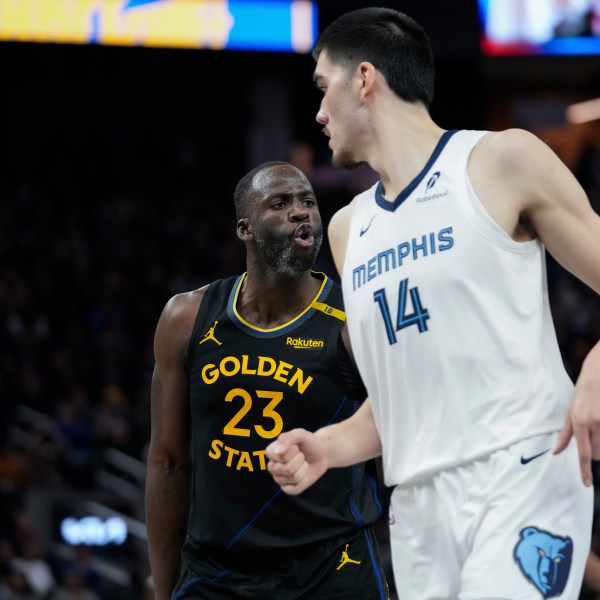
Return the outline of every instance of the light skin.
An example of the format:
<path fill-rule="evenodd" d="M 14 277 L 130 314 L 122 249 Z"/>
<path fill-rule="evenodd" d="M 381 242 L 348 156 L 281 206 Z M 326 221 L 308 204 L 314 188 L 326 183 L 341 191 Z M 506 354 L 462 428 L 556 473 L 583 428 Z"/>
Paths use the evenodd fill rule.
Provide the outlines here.
<path fill-rule="evenodd" d="M 184 365 L 195 317 L 207 287 L 174 296 L 166 305 L 157 325 L 154 344 L 155 360 L 151 391 L 151 438 L 148 457 L 146 492 L 146 515 L 149 553 L 155 600 L 169 600 L 179 578 L 181 567 L 181 550 L 185 537 L 189 507 L 191 468 L 189 417 L 189 387 Z M 304 310 L 318 293 L 321 283 L 309 273 L 317 251 L 321 219 L 312 187 L 303 173 L 290 165 L 271 166 L 254 177 L 249 216 L 239 219 L 236 234 L 245 243 L 247 252 L 247 274 L 238 300 L 237 311 L 246 321 L 260 328 L 270 329 L 288 322 Z M 273 260 L 268 244 L 277 246 L 279 260 Z"/>
<path fill-rule="evenodd" d="M 549 252 L 562 266 L 600 294 L 600 216 L 595 213 L 578 181 L 551 149 L 530 133 L 519 129 L 488 133 L 475 147 L 468 162 L 468 174 L 475 191 L 487 212 L 510 237 L 519 242 L 539 238 Z M 379 175 L 387 198 L 391 202 L 416 177 L 432 153 L 444 130 L 434 123 L 424 105 L 403 101 L 390 89 L 384 76 L 370 62 L 362 62 L 351 72 L 332 62 L 323 50 L 316 64 L 314 82 L 324 95 L 316 118 L 328 138 L 334 165 L 347 169 L 366 161 Z M 345 466 L 380 454 L 381 448 L 369 401 L 352 418 L 313 433 L 298 429 L 285 433 L 267 447 L 268 469 L 286 493 L 299 494 L 315 482 L 328 468 Z M 600 343 L 596 343 L 583 363 L 554 453 L 562 452 L 574 436 L 578 447 L 582 481 L 588 486 L 592 485 L 591 459 L 600 460 Z M 333 215 L 328 228 L 330 245 L 337 270 L 342 274 L 348 240 L 348 228 L 354 206 L 352 202 Z"/>

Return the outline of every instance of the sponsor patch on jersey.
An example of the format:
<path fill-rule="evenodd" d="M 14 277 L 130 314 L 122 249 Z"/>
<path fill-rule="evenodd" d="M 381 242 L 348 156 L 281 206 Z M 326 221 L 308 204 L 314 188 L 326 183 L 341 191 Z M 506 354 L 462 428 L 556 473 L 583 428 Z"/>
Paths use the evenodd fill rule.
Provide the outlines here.
<path fill-rule="evenodd" d="M 424 196 L 420 196 L 416 198 L 416 203 L 423 203 L 435 201 L 439 201 L 447 197 L 449 193 L 448 189 L 439 193 L 429 194 Z"/>
<path fill-rule="evenodd" d="M 324 341 L 322 340 L 288 336 L 286 339 L 286 345 L 291 346 L 298 349 L 319 348 L 324 348 Z"/>
<path fill-rule="evenodd" d="M 445 189 L 441 191 L 436 190 L 435 192 L 431 192 L 432 188 L 434 188 L 440 179 L 441 175 L 440 171 L 435 171 L 428 180 L 426 186 L 425 195 L 416 197 L 416 203 L 420 204 L 435 201 L 441 200 L 445 198 L 449 195 L 449 191 Z"/>
<path fill-rule="evenodd" d="M 436 171 L 427 181 L 426 190 L 429 190 L 434 187 L 441 174 L 440 171 Z"/>

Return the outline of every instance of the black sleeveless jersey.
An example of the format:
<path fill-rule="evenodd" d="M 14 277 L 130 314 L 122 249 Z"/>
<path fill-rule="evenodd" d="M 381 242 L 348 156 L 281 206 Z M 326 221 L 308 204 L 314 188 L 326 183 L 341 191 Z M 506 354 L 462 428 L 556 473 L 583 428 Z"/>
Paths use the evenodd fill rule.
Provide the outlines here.
<path fill-rule="evenodd" d="M 365 470 L 365 464 L 331 470 L 300 496 L 290 496 L 282 492 L 266 468 L 265 447 L 282 432 L 298 427 L 314 430 L 349 417 L 358 407 L 357 401 L 349 396 L 342 374 L 349 367 L 339 368 L 338 350 L 344 318 L 341 287 L 323 274 L 312 272 L 322 283 L 319 293 L 309 307 L 289 323 L 267 331 L 250 325 L 236 312 L 236 300 L 245 275 L 216 281 L 207 288 L 194 325 L 187 360 L 190 389 L 190 410 L 193 458 L 193 478 L 191 508 L 184 554 L 200 547 L 236 552 L 295 548 L 346 534 L 375 521 L 381 513 L 375 481 Z"/>

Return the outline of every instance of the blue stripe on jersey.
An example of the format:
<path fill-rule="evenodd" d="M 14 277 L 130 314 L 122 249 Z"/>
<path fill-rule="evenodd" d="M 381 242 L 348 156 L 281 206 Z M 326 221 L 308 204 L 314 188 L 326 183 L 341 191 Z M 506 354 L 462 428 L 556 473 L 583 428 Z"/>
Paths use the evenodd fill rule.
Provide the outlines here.
<path fill-rule="evenodd" d="M 193 579 L 183 586 L 176 595 L 173 596 L 173 600 L 175 600 L 187 592 L 188 589 L 193 586 L 200 582 L 214 583 L 232 571 L 232 568 L 227 570 L 223 571 L 214 577 L 210 579 L 200 576 Z"/>
<path fill-rule="evenodd" d="M 383 187 L 381 181 L 378 182 L 375 194 L 375 198 L 378 205 L 382 208 L 391 212 L 395 211 L 406 198 L 410 195 L 425 176 L 439 156 L 449 140 L 458 130 L 448 130 L 443 133 L 432 154 L 424 167 L 421 171 L 411 182 L 396 198 L 393 202 L 386 200 L 383 195 Z"/>
<path fill-rule="evenodd" d="M 389 596 L 386 591 L 387 587 L 387 583 L 383 581 L 382 582 L 381 573 L 379 570 L 377 561 L 374 554 L 372 542 L 367 529 L 363 529 L 363 534 L 365 537 L 369 554 L 373 568 L 374 573 L 375 573 L 380 594 L 380 598 L 383 600 L 387 600 Z"/>
<path fill-rule="evenodd" d="M 280 488 L 259 510 L 251 519 L 237 534 L 227 545 L 227 550 L 230 550 L 235 544 L 253 524 L 258 518 L 273 502 L 282 492 Z M 360 525 L 365 525 L 361 515 L 356 511 L 355 494 L 355 489 L 354 489 L 351 496 L 351 501 L 352 511 Z M 339 413 L 347 400 L 347 396 L 344 395 L 337 409 L 326 424 L 327 425 L 331 424 Z"/>

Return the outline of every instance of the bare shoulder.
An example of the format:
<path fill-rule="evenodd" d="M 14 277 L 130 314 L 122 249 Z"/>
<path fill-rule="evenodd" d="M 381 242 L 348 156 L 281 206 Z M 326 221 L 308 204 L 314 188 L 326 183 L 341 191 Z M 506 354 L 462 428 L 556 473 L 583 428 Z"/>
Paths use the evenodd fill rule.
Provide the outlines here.
<path fill-rule="evenodd" d="M 193 325 L 196 316 L 208 285 L 201 288 L 191 291 L 179 293 L 170 298 L 163 310 L 160 320 L 165 322 L 170 327 L 176 327 L 185 326 L 189 324 Z"/>
<path fill-rule="evenodd" d="M 550 147 L 534 134 L 526 130 L 517 128 L 512 128 L 501 131 L 489 133 L 482 138 L 473 151 L 471 161 L 476 169 L 482 169 L 503 179 L 508 174 L 514 181 L 521 174 L 529 177 L 563 167 L 562 163 Z"/>
<path fill-rule="evenodd" d="M 170 298 L 164 308 L 157 324 L 155 336 L 155 353 L 159 356 L 162 349 L 170 355 L 176 354 L 181 355 L 186 352 L 193 328 L 196 316 L 208 285 L 192 291 L 177 294 Z"/>
<path fill-rule="evenodd" d="M 345 259 L 349 228 L 356 201 L 355 198 L 351 203 L 341 208 L 332 216 L 328 226 L 328 233 L 329 243 L 336 267 L 340 276 L 341 276 Z"/>
<path fill-rule="evenodd" d="M 348 229 L 354 206 L 354 200 L 349 204 L 344 206 L 337 211 L 331 218 L 328 228 L 329 234 L 333 233 L 340 234 Z"/>

